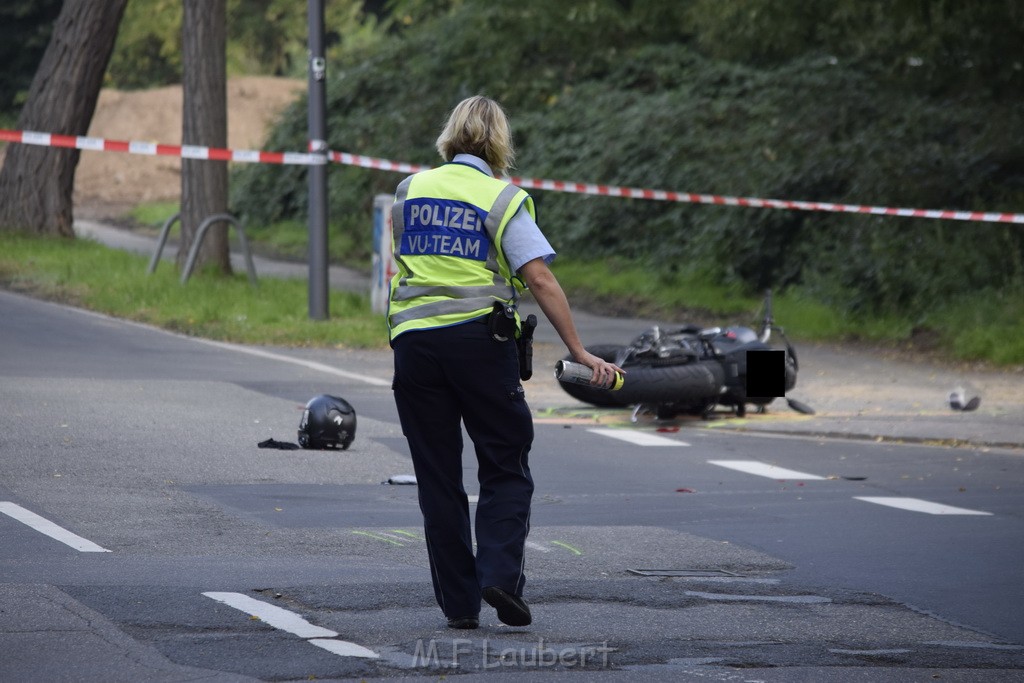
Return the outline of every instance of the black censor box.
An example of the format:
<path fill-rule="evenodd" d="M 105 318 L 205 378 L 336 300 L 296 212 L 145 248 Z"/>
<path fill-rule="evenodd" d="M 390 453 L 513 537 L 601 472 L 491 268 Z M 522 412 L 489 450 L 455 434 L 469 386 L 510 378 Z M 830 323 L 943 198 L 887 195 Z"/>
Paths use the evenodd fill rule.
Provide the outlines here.
<path fill-rule="evenodd" d="M 747 397 L 768 398 L 785 397 L 786 374 L 785 369 L 785 350 L 748 350 L 746 354 L 746 371 L 745 384 Z"/>

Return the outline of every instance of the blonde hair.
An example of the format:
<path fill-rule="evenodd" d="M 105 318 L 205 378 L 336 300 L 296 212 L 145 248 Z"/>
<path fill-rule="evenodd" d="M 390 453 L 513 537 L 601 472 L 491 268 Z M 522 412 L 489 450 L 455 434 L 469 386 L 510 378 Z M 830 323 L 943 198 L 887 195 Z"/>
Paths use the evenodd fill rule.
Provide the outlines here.
<path fill-rule="evenodd" d="M 503 175 L 514 167 L 515 153 L 513 146 L 510 126 L 505 112 L 495 100 L 481 96 L 473 96 L 462 101 L 452 110 L 436 143 L 437 150 L 445 162 L 450 162 L 456 154 L 463 153 L 473 154 L 485 160 L 497 175 Z"/>

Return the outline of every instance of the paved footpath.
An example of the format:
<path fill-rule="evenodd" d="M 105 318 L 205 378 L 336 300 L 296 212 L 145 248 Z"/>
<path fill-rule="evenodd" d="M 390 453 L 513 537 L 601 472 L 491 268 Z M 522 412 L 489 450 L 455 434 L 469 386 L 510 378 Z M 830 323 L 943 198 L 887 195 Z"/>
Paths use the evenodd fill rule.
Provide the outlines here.
<path fill-rule="evenodd" d="M 790 410 L 781 398 L 772 403 L 765 415 L 750 414 L 742 420 L 724 413 L 712 420 L 680 419 L 684 426 L 818 436 L 856 438 L 1024 450 L 1024 367 L 999 371 L 923 361 L 915 362 L 875 352 L 833 345 L 809 344 L 794 340 L 801 366 L 796 387 L 789 395 L 815 408 L 816 414 L 808 417 Z M 628 412 L 594 410 L 571 399 L 546 372 L 538 371 L 528 387 L 531 406 L 537 411 L 553 411 L 566 418 L 611 421 L 628 419 Z M 627 343 L 651 324 L 679 322 L 604 317 L 577 310 L 573 312 L 585 343 Z M 151 256 L 156 248 L 156 239 L 93 221 L 79 220 L 74 224 L 78 235 L 115 247 Z M 533 303 L 524 303 L 523 310 L 537 312 L 541 322 L 536 335 L 535 364 L 537 368 L 551 367 L 565 353 L 555 334 Z M 259 277 L 308 277 L 306 264 L 282 262 L 255 257 L 255 269 Z M 330 286 L 341 289 L 369 291 L 369 277 L 334 265 L 329 269 Z M 953 411 L 948 404 L 949 393 L 960 386 L 981 399 L 980 408 L 970 412 Z M 238 272 L 244 272 L 244 261 L 237 253 L 232 260 Z M 177 250 L 169 244 L 162 255 L 171 260 Z M 378 352 L 377 362 L 390 362 L 387 352 Z M 344 362 L 344 352 L 334 352 L 336 362 Z M 325 361 L 333 360 L 331 351 L 321 353 Z"/>

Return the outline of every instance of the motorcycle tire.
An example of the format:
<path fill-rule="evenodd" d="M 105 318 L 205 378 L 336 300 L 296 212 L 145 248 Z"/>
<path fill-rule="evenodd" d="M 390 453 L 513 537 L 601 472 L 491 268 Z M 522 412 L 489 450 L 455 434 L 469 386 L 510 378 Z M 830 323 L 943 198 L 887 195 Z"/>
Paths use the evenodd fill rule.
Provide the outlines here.
<path fill-rule="evenodd" d="M 624 407 L 641 403 L 668 403 L 704 405 L 717 399 L 724 381 L 724 370 L 717 360 L 700 360 L 691 363 L 666 366 L 657 366 L 649 364 L 627 364 L 622 366 L 626 373 L 623 387 L 615 392 L 590 386 L 568 383 L 561 383 L 562 388 L 573 398 L 600 407 Z M 599 345 L 586 349 L 591 353 L 605 360 L 614 362 L 616 354 L 626 346 Z"/>
<path fill-rule="evenodd" d="M 610 391 L 591 386 L 564 382 L 559 382 L 560 386 L 572 397 L 580 401 L 599 407 L 624 407 L 631 404 L 620 401 L 618 395 L 621 391 Z M 587 351 L 605 361 L 614 363 L 618 354 L 629 348 L 624 345 L 595 345 L 586 348 Z M 564 360 L 572 360 L 572 356 L 565 356 Z"/>

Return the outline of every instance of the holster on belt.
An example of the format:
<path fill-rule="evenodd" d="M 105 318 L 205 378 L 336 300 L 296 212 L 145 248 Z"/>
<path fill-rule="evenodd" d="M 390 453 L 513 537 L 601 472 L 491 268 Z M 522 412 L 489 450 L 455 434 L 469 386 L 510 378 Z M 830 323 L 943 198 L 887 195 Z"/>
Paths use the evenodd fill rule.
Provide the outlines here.
<path fill-rule="evenodd" d="M 487 319 L 488 329 L 492 339 L 498 342 L 505 342 L 511 339 L 515 339 L 518 357 L 520 378 L 525 381 L 532 378 L 533 335 L 538 322 L 535 315 L 531 314 L 525 319 L 521 321 L 521 332 L 519 337 L 515 338 L 516 328 L 516 310 L 513 305 L 496 302 Z"/>
<path fill-rule="evenodd" d="M 501 342 L 507 341 L 515 336 L 516 326 L 516 321 L 515 317 L 516 311 L 515 307 L 509 304 L 505 304 L 500 302 L 495 302 L 492 311 L 488 316 L 487 322 L 489 331 L 494 341 Z"/>
<path fill-rule="evenodd" d="M 528 380 L 532 377 L 533 343 L 533 337 L 537 324 L 537 319 L 535 315 L 531 314 L 521 323 L 521 336 L 516 340 L 517 346 L 520 374 L 520 378 L 524 381 Z"/>

